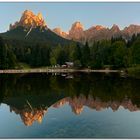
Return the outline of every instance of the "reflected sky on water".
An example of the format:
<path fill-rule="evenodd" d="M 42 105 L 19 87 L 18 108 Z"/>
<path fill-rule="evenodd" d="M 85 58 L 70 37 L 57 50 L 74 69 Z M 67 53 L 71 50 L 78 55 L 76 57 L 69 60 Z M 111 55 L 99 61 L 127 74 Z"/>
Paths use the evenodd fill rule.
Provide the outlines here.
<path fill-rule="evenodd" d="M 139 95 L 140 88 L 139 83 L 139 79 L 121 77 L 119 74 L 110 74 L 96 73 L 90 74 L 76 73 L 71 75 L 67 74 L 60 75 L 42 74 L 28 74 L 24 75 L 18 74 L 17 75 L 11 74 L 6 75 L 2 74 L 0 76 L 0 86 L 1 90 L 0 103 L 1 101 L 0 110 L 0 137 L 3 138 L 73 138 L 140 138 L 140 93 Z"/>

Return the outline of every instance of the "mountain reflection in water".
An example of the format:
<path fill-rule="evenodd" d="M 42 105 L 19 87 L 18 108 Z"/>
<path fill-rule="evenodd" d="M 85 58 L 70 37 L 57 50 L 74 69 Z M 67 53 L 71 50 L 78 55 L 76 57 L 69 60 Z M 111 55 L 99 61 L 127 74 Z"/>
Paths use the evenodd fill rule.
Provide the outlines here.
<path fill-rule="evenodd" d="M 10 112 L 14 112 L 19 115 L 26 126 L 31 126 L 37 120 L 40 124 L 44 116 L 47 112 L 49 108 L 53 107 L 54 108 L 59 108 L 67 103 L 71 108 L 72 112 L 76 114 L 76 115 L 80 115 L 84 109 L 85 106 L 91 108 L 93 112 L 94 110 L 99 111 L 110 108 L 114 111 L 117 111 L 120 106 L 130 111 L 136 111 L 140 110 L 140 96 L 139 94 L 140 88 L 138 79 L 133 79 L 121 77 L 117 74 L 95 74 L 73 74 L 73 79 L 67 79 L 60 75 L 53 76 L 49 74 L 35 74 L 19 75 L 10 74 L 6 75 L 4 74 L 0 75 L 0 88 L 2 92 L 0 96 L 1 96 L 0 101 L 8 105 L 10 109 Z"/>
<path fill-rule="evenodd" d="M 97 111 L 102 111 L 100 110 L 108 108 L 110 107 L 113 111 L 117 111 L 117 110 L 121 105 L 124 109 L 128 109 L 130 111 L 136 111 L 140 110 L 140 108 L 133 104 L 130 99 L 125 99 L 121 102 L 117 101 L 113 101 L 103 102 L 99 99 L 92 99 L 94 98 L 90 96 L 87 98 L 82 95 L 80 97 L 76 97 L 72 98 L 71 97 L 67 97 L 59 101 L 52 105 L 54 108 L 58 108 L 68 103 L 72 110 L 76 115 L 80 115 L 82 112 L 84 108 L 84 106 L 86 106 L 94 110 L 95 109 Z M 44 116 L 47 111 L 47 108 L 39 108 L 41 109 L 33 108 L 34 109 L 29 108 L 21 110 L 17 109 L 14 107 L 10 107 L 10 111 L 14 111 L 15 113 L 20 115 L 22 120 L 23 121 L 25 125 L 29 126 L 33 124 L 34 121 L 39 121 L 37 122 L 41 123 Z"/>

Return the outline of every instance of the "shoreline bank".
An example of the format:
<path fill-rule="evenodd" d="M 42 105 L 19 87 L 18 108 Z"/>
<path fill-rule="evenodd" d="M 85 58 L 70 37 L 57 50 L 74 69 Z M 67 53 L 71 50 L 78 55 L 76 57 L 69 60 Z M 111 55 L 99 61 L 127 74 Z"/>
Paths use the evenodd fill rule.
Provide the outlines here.
<path fill-rule="evenodd" d="M 123 71 L 119 70 L 98 70 L 84 69 L 76 70 L 78 69 L 48 69 L 50 68 L 46 69 L 40 69 L 42 68 L 38 69 L 23 69 L 19 70 L 11 69 L 4 70 L 0 70 L 0 74 L 5 73 L 9 74 L 12 73 L 10 74 L 15 73 L 15 74 L 18 73 L 16 74 L 21 73 L 70 73 L 79 72 L 83 72 L 87 73 L 94 72 L 109 73 L 113 73 L 116 72 L 114 73 L 121 72 Z"/>

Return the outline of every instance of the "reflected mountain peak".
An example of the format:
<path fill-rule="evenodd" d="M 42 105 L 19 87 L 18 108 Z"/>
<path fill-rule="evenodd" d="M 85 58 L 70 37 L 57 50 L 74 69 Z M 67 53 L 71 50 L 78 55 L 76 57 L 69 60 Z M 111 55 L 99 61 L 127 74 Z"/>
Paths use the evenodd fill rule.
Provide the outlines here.
<path fill-rule="evenodd" d="M 41 110 L 36 109 L 32 110 L 28 110 L 24 109 L 26 110 L 22 109 L 24 110 L 19 110 L 14 107 L 10 107 L 10 111 L 13 111 L 17 114 L 19 114 L 22 120 L 26 126 L 30 126 L 36 121 L 39 123 L 41 123 L 44 116 L 47 111 L 48 110 L 39 109 Z"/>
<path fill-rule="evenodd" d="M 84 115 L 84 109 L 90 108 L 90 111 L 100 111 L 108 109 L 111 109 L 113 112 L 119 110 L 121 106 L 131 112 L 135 111 L 139 111 L 140 109 L 139 90 L 140 92 L 139 80 L 125 78 L 121 78 L 117 75 L 93 74 L 75 74 L 73 79 L 66 79 L 62 75 L 53 76 L 49 74 L 30 74 L 24 75 L 1 75 L 0 80 L 0 87 L 2 91 L 0 101 L 10 107 L 10 112 L 15 112 L 15 114 L 20 115 L 21 119 L 26 126 L 31 126 L 35 122 L 41 123 L 45 114 L 48 109 L 56 108 L 58 109 L 65 105 L 70 107 L 72 111 L 75 115 Z"/>
<path fill-rule="evenodd" d="M 123 109 L 127 109 L 132 112 L 132 111 L 136 111 L 140 110 L 140 108 L 136 105 L 134 105 L 130 99 L 126 100 L 125 98 L 122 102 L 116 101 L 109 101 L 105 102 L 101 100 L 98 98 L 94 99 L 91 95 L 87 97 L 83 96 L 85 95 L 81 95 L 78 97 L 76 96 L 72 98 L 71 97 L 67 97 L 60 100 L 50 106 L 50 108 L 52 107 L 56 108 L 60 108 L 65 105 L 67 104 L 68 105 L 71 107 L 72 111 L 75 115 L 79 115 L 83 112 L 84 106 L 86 106 L 93 110 L 100 111 L 104 109 L 106 109 L 111 108 L 113 112 L 117 111 L 121 105 L 121 107 L 125 108 Z M 40 123 L 41 123 L 44 116 L 47 111 L 47 109 L 45 108 L 33 108 L 33 110 L 32 110 L 29 108 L 24 109 L 24 108 L 21 110 L 14 107 L 10 106 L 10 112 L 14 111 L 17 114 L 19 114 L 22 120 L 26 126 L 30 126 L 36 121 Z"/>

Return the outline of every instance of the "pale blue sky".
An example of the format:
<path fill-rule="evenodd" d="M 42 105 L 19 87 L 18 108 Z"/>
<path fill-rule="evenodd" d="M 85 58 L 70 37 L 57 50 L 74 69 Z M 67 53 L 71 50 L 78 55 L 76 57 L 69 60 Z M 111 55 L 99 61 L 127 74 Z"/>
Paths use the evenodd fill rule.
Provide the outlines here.
<path fill-rule="evenodd" d="M 9 29 L 9 24 L 14 22 L 20 19 L 22 12 L 27 9 L 32 10 L 36 15 L 39 11 L 40 12 L 42 13 L 49 28 L 61 27 L 64 31 L 68 31 L 73 23 L 76 21 L 79 21 L 84 25 L 85 29 L 97 24 L 105 26 L 110 27 L 114 24 L 116 24 L 120 26 L 120 28 L 124 28 L 124 27 L 129 25 L 130 24 L 139 24 L 140 26 L 140 3 L 108 3 L 110 2 L 104 3 L 71 3 L 62 2 L 60 3 L 19 3 L 2 3 L 1 1 L 0 6 L 0 32 L 4 32 Z"/>

